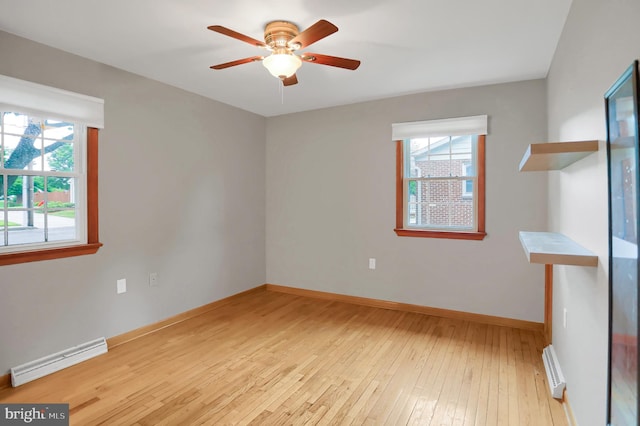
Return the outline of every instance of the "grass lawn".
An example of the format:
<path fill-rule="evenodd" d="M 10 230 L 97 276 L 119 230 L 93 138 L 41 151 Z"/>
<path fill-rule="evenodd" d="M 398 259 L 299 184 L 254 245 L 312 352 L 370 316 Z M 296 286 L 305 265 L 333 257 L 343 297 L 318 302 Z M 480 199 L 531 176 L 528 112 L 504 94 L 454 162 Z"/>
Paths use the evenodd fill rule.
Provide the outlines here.
<path fill-rule="evenodd" d="M 48 213 L 51 215 L 68 218 L 75 218 L 75 210 L 66 210 L 64 211 L 52 212 Z"/>
<path fill-rule="evenodd" d="M 13 222 L 9 221 L 8 224 L 9 227 L 14 226 L 20 226 L 20 224 L 18 223 Z M 3 227 L 5 224 L 5 222 L 1 220 L 0 221 L 0 227 Z"/>

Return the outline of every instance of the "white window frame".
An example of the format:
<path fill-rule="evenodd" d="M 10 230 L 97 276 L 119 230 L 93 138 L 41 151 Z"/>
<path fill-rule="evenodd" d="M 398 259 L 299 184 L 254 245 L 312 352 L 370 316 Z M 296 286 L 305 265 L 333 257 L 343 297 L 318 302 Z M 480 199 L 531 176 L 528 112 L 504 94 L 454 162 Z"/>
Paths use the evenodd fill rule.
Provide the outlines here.
<path fill-rule="evenodd" d="M 76 189 L 76 239 L 56 242 L 3 246 L 0 250 L 0 266 L 21 263 L 91 254 L 95 253 L 103 245 L 99 241 L 98 226 L 98 130 L 104 128 L 104 100 L 90 96 L 1 75 L 0 76 L 0 111 L 15 112 L 48 119 L 72 122 L 75 126 L 76 148 L 74 153 L 77 170 L 80 174 L 79 183 L 82 187 Z M 12 174 L 29 175 L 44 175 L 41 173 L 29 173 L 25 170 L 11 170 Z M 0 217 L 6 220 L 5 205 L 3 200 Z M 51 172 L 57 176 L 66 175 L 62 172 Z"/>
<path fill-rule="evenodd" d="M 465 173 L 465 163 L 461 168 L 461 174 L 457 176 L 441 176 L 419 177 L 412 176 L 411 173 L 405 173 L 403 189 L 403 199 L 406 205 L 405 213 L 403 221 L 403 228 L 407 229 L 437 231 L 448 232 L 478 232 L 478 219 L 477 215 L 478 205 L 478 201 L 473 192 L 469 193 L 465 191 L 466 187 L 466 181 L 471 180 L 475 183 L 478 179 L 475 175 L 468 177 Z M 464 200 L 473 199 L 473 212 L 472 223 L 469 227 L 434 225 L 426 224 L 420 225 L 411 223 L 411 213 L 412 211 L 409 191 L 410 181 L 416 181 L 417 197 L 414 209 L 416 214 L 416 218 L 421 216 L 422 212 L 422 207 L 420 203 L 421 184 L 436 180 L 448 180 L 452 182 L 459 181 L 462 190 L 461 195 Z M 408 171 L 415 168 L 411 163 L 409 154 L 411 138 L 402 140 L 404 156 L 405 166 L 404 170 Z M 472 140 L 470 165 L 476 169 L 477 153 L 477 135 L 473 135 Z M 451 150 L 451 142 L 452 136 L 444 136 L 449 138 L 449 150 L 448 157 L 450 161 L 456 155 Z M 440 161 L 438 160 L 428 160 L 431 161 Z"/>
<path fill-rule="evenodd" d="M 57 172 L 38 170 L 12 169 L 5 169 L 3 163 L 4 159 L 0 157 L 0 175 L 7 177 L 12 175 L 21 176 L 46 177 L 44 176 L 74 178 L 77 183 L 74 187 L 75 211 L 75 239 L 47 241 L 49 228 L 47 223 L 48 213 L 44 218 L 45 222 L 44 235 L 45 241 L 39 242 L 10 245 L 9 232 L 9 226 L 0 227 L 0 232 L 4 233 L 4 245 L 0 245 L 0 254 L 11 253 L 32 250 L 39 250 L 87 244 L 87 236 L 86 215 L 87 211 L 86 192 L 87 177 L 86 170 L 86 152 L 87 132 L 86 127 L 74 121 L 74 139 L 68 143 L 73 143 L 74 149 L 74 172 Z M 47 120 L 57 120 L 57 118 L 40 116 L 36 116 L 20 110 L 18 106 L 13 108 L 5 104 L 4 107 L 8 110 L 0 110 L 0 153 L 5 147 L 5 139 L 4 113 L 17 113 L 27 115 L 31 118 L 41 120 L 42 124 Z M 3 179 L 4 187 L 2 193 L 6 195 L 0 202 L 1 218 L 6 224 L 9 220 L 9 212 L 14 210 L 7 207 L 8 179 Z M 41 132 L 36 139 L 40 140 L 42 149 L 41 156 L 42 161 L 45 161 L 44 148 L 44 132 Z M 45 205 L 45 213 L 47 209 Z"/>
<path fill-rule="evenodd" d="M 396 225 L 394 230 L 398 236 L 409 237 L 446 238 L 453 239 L 482 240 L 487 235 L 485 229 L 485 172 L 485 159 L 486 151 L 485 144 L 488 126 L 488 115 L 483 115 L 475 116 L 413 122 L 397 123 L 392 124 L 392 140 L 396 145 Z M 437 137 L 447 137 L 474 136 L 477 143 L 473 155 L 473 161 L 476 166 L 474 183 L 474 213 L 476 217 L 473 229 L 407 226 L 409 222 L 409 180 L 415 180 L 406 175 L 407 162 L 405 152 L 405 141 L 414 138 Z M 468 177 L 457 176 L 451 178 L 460 180 L 463 186 Z"/>

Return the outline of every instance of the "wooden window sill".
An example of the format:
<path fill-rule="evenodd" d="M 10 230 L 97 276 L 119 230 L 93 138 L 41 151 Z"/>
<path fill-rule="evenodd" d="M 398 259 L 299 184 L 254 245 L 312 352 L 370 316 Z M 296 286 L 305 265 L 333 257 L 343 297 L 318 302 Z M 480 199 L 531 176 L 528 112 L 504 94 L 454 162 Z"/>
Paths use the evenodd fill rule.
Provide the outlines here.
<path fill-rule="evenodd" d="M 28 251 L 9 253 L 0 255 L 0 266 L 46 260 L 71 257 L 84 255 L 95 254 L 103 244 L 98 242 L 74 246 L 63 247 L 50 249 Z"/>
<path fill-rule="evenodd" d="M 439 238 L 446 239 L 478 240 L 483 240 L 487 234 L 484 232 L 468 232 L 460 231 L 462 232 L 440 231 L 421 230 L 411 229 L 401 229 L 397 228 L 393 230 L 398 236 L 405 237 Z"/>

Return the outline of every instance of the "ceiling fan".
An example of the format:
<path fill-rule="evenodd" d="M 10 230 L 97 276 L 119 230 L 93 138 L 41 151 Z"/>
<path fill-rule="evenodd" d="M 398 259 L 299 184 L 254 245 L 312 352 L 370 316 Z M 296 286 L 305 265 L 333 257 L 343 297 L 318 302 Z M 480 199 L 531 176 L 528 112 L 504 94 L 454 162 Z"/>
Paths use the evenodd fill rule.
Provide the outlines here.
<path fill-rule="evenodd" d="M 219 25 L 208 26 L 208 29 L 258 47 L 264 48 L 272 52 L 267 56 L 254 56 L 212 66 L 209 68 L 219 70 L 251 62 L 261 61 L 271 74 L 281 80 L 284 86 L 290 86 L 298 83 L 296 72 L 303 62 L 307 62 L 353 70 L 357 69 L 360 64 L 359 60 L 338 57 L 313 53 L 304 53 L 296 56 L 295 51 L 306 47 L 338 31 L 335 25 L 325 20 L 320 20 L 301 33 L 295 24 L 285 21 L 272 21 L 266 25 L 264 33 L 264 42 L 250 37 Z"/>

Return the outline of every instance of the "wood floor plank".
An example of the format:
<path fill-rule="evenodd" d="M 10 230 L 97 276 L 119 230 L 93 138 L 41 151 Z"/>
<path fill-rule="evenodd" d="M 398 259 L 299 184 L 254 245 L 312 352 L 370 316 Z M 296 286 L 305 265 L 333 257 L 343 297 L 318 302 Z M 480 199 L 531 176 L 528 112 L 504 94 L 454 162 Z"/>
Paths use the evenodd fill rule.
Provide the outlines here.
<path fill-rule="evenodd" d="M 479 354 L 477 336 L 482 335 L 479 324 L 470 324 L 467 333 L 467 343 L 466 348 L 467 358 L 465 364 L 460 369 L 462 375 L 460 392 L 453 416 L 452 426 L 463 426 L 467 412 L 471 415 L 475 415 L 477 398 L 478 396 L 477 389 L 479 382 L 476 372 L 480 373 L 481 369 L 477 362 Z"/>
<path fill-rule="evenodd" d="M 459 324 L 454 323 L 454 332 L 446 354 L 446 357 L 442 364 L 438 373 L 440 384 L 440 392 L 437 401 L 436 408 L 431 419 L 431 424 L 439 425 L 444 424 L 453 424 L 452 408 L 455 412 L 461 377 L 459 374 L 459 367 L 466 355 L 466 351 L 463 350 L 466 333 L 466 328 L 470 325 L 466 321 Z"/>
<path fill-rule="evenodd" d="M 541 357 L 544 340 L 541 332 L 434 317 L 418 313 L 396 311 L 264 290 L 241 295 L 209 311 L 112 348 L 106 354 L 19 387 L 0 390 L 0 402 L 69 403 L 72 425 L 346 425 L 414 424 L 419 425 L 567 425 L 561 404 L 550 397 Z"/>
<path fill-rule="evenodd" d="M 408 420 L 408 424 L 425 424 L 429 422 L 435 409 L 437 400 L 440 393 L 440 383 L 438 380 L 441 364 L 445 358 L 452 331 L 451 328 L 443 327 L 443 321 L 439 320 L 434 320 L 434 327 L 430 333 L 429 352 L 426 358 L 424 367 L 418 372 L 418 376 L 413 391 L 418 396 L 416 400 L 411 414 Z"/>
<path fill-rule="evenodd" d="M 421 373 L 424 369 L 434 346 L 433 340 L 430 336 L 431 332 L 435 329 L 437 323 L 424 321 L 419 317 L 419 322 L 415 323 L 416 327 L 415 332 L 419 338 L 410 339 L 410 346 L 402 365 L 402 374 L 400 377 L 403 384 L 402 390 L 394 408 L 388 417 L 387 420 L 396 424 L 407 424 L 414 411 L 415 407 L 418 402 L 419 393 L 416 389 L 419 378 Z"/>
<path fill-rule="evenodd" d="M 470 330 L 472 330 L 474 339 L 470 351 L 470 358 L 465 376 L 468 385 L 464 387 L 468 393 L 467 404 L 464 406 L 460 405 L 456 414 L 454 425 L 470 426 L 475 424 L 475 419 L 478 414 L 478 407 L 481 396 L 481 384 L 484 358 L 484 346 L 487 330 L 487 326 L 480 324 L 471 324 Z"/>

